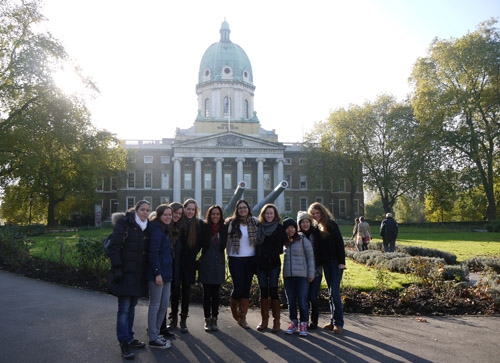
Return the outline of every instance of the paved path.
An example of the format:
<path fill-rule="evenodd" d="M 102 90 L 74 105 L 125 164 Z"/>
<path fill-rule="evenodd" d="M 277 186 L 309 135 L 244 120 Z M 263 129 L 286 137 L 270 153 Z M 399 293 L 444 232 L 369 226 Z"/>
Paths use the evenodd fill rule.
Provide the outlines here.
<path fill-rule="evenodd" d="M 222 307 L 219 319 L 220 332 L 206 333 L 203 329 L 202 306 L 192 305 L 188 320 L 189 334 L 182 334 L 177 330 L 171 349 L 163 350 L 146 349 L 136 350 L 135 362 L 374 362 L 500 362 L 500 347 L 498 340 L 500 329 L 500 317 L 455 317 L 425 318 L 425 323 L 414 317 L 382 317 L 362 315 L 347 315 L 343 335 L 336 335 L 320 329 L 309 333 L 307 337 L 289 336 L 284 333 L 258 332 L 254 327 L 260 322 L 260 314 L 255 309 L 249 313 L 248 320 L 253 329 L 245 330 L 235 324 L 227 307 Z M 97 362 L 123 362 L 115 335 L 116 298 L 106 294 L 51 284 L 0 271 L 0 363 L 13 363 L 62 362 L 66 363 Z M 136 309 L 135 330 L 136 339 L 146 340 L 147 301 L 143 300 Z M 282 315 L 282 330 L 287 327 L 286 310 Z M 320 323 L 326 323 L 328 316 L 321 316 Z"/>

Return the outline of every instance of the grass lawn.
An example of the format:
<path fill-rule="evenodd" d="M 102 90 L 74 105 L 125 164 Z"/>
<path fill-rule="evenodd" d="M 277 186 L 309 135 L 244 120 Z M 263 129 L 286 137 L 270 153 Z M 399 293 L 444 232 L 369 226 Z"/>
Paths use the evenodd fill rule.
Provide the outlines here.
<path fill-rule="evenodd" d="M 473 232 L 434 228 L 400 227 L 397 244 L 416 246 L 448 252 L 457 255 L 457 261 L 460 262 L 476 256 L 500 257 L 500 233 Z M 75 232 L 66 232 L 49 234 L 29 238 L 34 242 L 31 251 L 32 255 L 57 262 L 62 262 L 68 264 L 75 264 L 76 250 L 75 246 L 80 236 L 94 238 L 102 240 L 110 233 L 112 229 L 103 229 L 99 230 L 87 230 Z M 411 282 L 411 277 L 403 274 L 377 270 L 354 262 L 348 259 L 346 262 L 347 268 L 344 273 L 342 283 L 344 287 L 353 287 L 360 290 L 371 290 L 377 288 L 382 282 L 390 289 L 398 289 Z M 352 226 L 341 225 L 341 231 L 344 237 L 350 237 L 352 233 Z M 381 242 L 377 227 L 372 225 L 371 229 L 375 242 Z M 322 283 L 326 286 L 324 279 Z"/>

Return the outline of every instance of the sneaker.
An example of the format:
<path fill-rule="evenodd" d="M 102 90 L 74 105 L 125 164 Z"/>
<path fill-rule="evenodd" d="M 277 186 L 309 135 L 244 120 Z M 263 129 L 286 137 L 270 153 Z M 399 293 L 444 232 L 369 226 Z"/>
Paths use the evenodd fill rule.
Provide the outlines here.
<path fill-rule="evenodd" d="M 342 327 L 338 326 L 334 326 L 333 331 L 334 334 L 341 334 L 343 330 Z"/>
<path fill-rule="evenodd" d="M 157 339 L 153 341 L 149 341 L 149 347 L 151 348 L 166 349 L 171 347 L 171 343 L 170 340 L 163 340 L 162 338 L 158 337 Z"/>
<path fill-rule="evenodd" d="M 297 322 L 292 321 L 289 326 L 287 330 L 284 332 L 287 334 L 292 334 L 298 330 L 298 327 Z"/>
<path fill-rule="evenodd" d="M 123 358 L 130 360 L 130 359 L 134 359 L 135 354 L 131 351 L 129 342 L 124 342 L 120 343 L 121 354 Z"/>
<path fill-rule="evenodd" d="M 302 322 L 301 321 L 300 326 L 299 336 L 307 336 L 307 324 L 308 326 L 307 322 Z"/>
<path fill-rule="evenodd" d="M 146 344 L 145 342 L 140 341 L 136 339 L 135 339 L 130 342 L 129 343 L 130 347 L 133 348 L 145 348 Z"/>
<path fill-rule="evenodd" d="M 311 322 L 309 325 L 308 329 L 310 330 L 314 330 L 317 329 L 318 325 L 317 322 Z"/>

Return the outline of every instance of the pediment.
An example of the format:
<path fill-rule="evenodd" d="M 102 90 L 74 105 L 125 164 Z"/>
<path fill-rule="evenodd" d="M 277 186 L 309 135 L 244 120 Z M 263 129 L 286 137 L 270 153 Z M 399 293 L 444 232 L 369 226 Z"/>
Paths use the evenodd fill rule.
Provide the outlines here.
<path fill-rule="evenodd" d="M 283 150 L 284 148 L 283 144 L 261 140 L 257 138 L 233 132 L 228 132 L 226 133 L 216 134 L 179 142 L 175 142 L 173 146 L 174 149 L 183 149 L 187 148 L 192 149 L 200 148 L 205 149 L 209 148 L 218 149 L 263 149 L 261 148 L 270 149 L 276 149 Z"/>

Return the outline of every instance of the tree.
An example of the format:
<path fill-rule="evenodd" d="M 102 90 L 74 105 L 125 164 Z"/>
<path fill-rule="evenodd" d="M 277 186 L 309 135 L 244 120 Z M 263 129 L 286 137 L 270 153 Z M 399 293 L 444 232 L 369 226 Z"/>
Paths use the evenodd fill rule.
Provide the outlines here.
<path fill-rule="evenodd" d="M 458 172 L 473 171 L 469 176 L 474 178 L 473 187 L 481 185 L 487 201 L 487 219 L 491 221 L 496 218 L 495 184 L 497 180 L 500 138 L 500 33 L 494 26 L 497 21 L 493 19 L 480 24 L 475 32 L 470 33 L 458 39 L 441 40 L 436 38 L 432 43 L 427 56 L 418 60 L 413 68 L 411 79 L 414 89 L 414 93 L 411 101 L 417 118 L 429 137 L 439 141 L 442 153 L 452 160 L 453 166 Z"/>
<path fill-rule="evenodd" d="M 47 206 L 47 223 L 53 226 L 56 222 L 56 207 L 70 196 L 79 196 L 83 198 L 94 198 L 98 178 L 107 172 L 120 170 L 125 167 L 125 154 L 117 139 L 110 132 L 95 130 L 90 121 L 90 115 L 82 98 L 75 95 L 69 96 L 57 88 L 53 79 L 54 71 L 62 66 L 68 58 L 62 46 L 48 34 L 37 34 L 33 29 L 43 18 L 39 12 L 37 2 L 24 3 L 17 7 L 10 1 L 2 4 L 0 8 L 0 144 L 0 186 L 7 187 L 4 193 L 14 193 L 19 196 L 19 205 L 27 198 L 35 199 L 39 204 Z M 3 214 L 6 219 L 8 211 L 3 208 Z M 5 198 L 12 202 L 16 198 Z"/>

